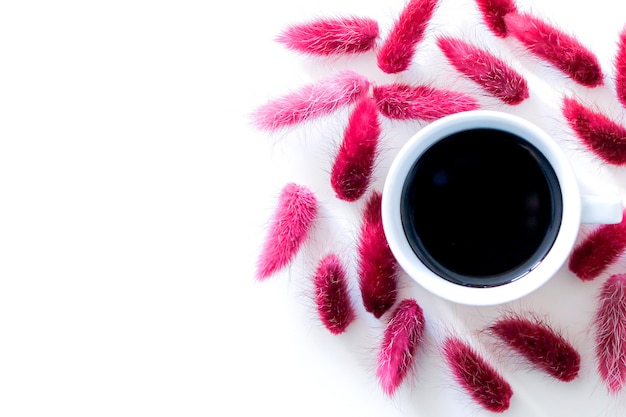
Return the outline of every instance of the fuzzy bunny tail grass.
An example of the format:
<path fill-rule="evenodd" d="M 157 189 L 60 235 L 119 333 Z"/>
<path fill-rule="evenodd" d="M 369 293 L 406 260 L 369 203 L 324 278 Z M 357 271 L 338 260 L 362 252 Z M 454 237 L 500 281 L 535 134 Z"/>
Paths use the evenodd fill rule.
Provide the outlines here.
<path fill-rule="evenodd" d="M 413 365 L 416 352 L 423 336 L 425 325 L 423 311 L 414 299 L 405 299 L 398 304 L 385 330 L 382 344 L 379 353 L 376 373 L 384 392 L 391 397 L 403 381 Z"/>
<path fill-rule="evenodd" d="M 613 121 L 606 116 L 589 109 L 573 98 L 564 98 L 562 109 L 564 115 L 570 126 L 582 142 L 588 149 L 605 162 L 609 164 L 620 166 L 626 165 L 626 128 Z"/>
<path fill-rule="evenodd" d="M 532 53 L 548 62 L 579 84 L 589 87 L 595 87 L 603 84 L 603 74 L 598 60 L 595 55 L 574 37 L 561 31 L 538 18 L 526 13 L 508 13 L 504 18 L 508 32 L 519 41 Z"/>
<path fill-rule="evenodd" d="M 320 261 L 314 277 L 315 295 L 315 301 L 320 319 L 326 328 L 332 333 L 337 335 L 343 333 L 349 325 L 356 317 L 356 315 L 350 299 L 347 284 L 347 279 L 345 269 L 337 255 L 333 254 L 329 254 Z"/>
<path fill-rule="evenodd" d="M 488 28 L 498 37 L 506 37 L 508 33 L 504 18 L 508 13 L 517 12 L 517 8 L 513 0 L 475 0 L 481 13 L 484 21 Z"/>
<path fill-rule="evenodd" d="M 615 71 L 616 93 L 619 100 L 624 107 L 626 107 L 626 29 L 625 27 L 619 35 L 618 50 L 615 60 Z"/>
<path fill-rule="evenodd" d="M 459 39 L 443 36 L 436 41 L 452 66 L 465 76 L 480 86 L 485 92 L 509 105 L 517 105 L 530 96 L 527 83 L 523 76 L 511 68 L 507 63 L 490 53 Z"/>
<path fill-rule="evenodd" d="M 615 263 L 620 256 L 626 251 L 626 212 L 625 212 L 621 223 L 615 224 L 604 225 L 597 227 L 594 231 L 575 247 L 570 257 L 568 266 L 571 271 L 583 281 L 589 281 L 594 279 L 604 272 L 608 267 Z"/>
<path fill-rule="evenodd" d="M 565 382 L 575 379 L 579 375 L 581 357 L 574 347 L 562 336 L 556 332 L 544 322 L 535 319 L 531 320 L 524 316 L 517 314 L 511 314 L 495 322 L 488 330 L 502 341 L 505 345 L 524 357 L 529 363 L 553 377 Z"/>
<path fill-rule="evenodd" d="M 596 354 L 598 370 L 610 393 L 616 394 L 623 386 L 626 381 L 626 274 L 617 274 L 610 277 L 604 284 L 599 296 L 599 305 L 595 315 L 596 335 Z"/>
<path fill-rule="evenodd" d="M 414 56 L 416 47 L 423 38 L 429 22 L 438 4 L 439 0 L 409 0 L 387 37 L 384 41 L 377 55 L 377 60 L 379 68 L 386 73 L 392 74 L 407 70 Z"/>
<path fill-rule="evenodd" d="M 301 245 L 305 241 L 312 223 L 317 216 L 318 204 L 316 197 L 308 188 L 290 182 L 282 190 L 262 249 L 257 262 L 257 268 L 256 279 L 264 280 L 286 266 L 296 255 Z"/>
<path fill-rule="evenodd" d="M 513 393 L 512 389 L 502 376 L 473 349 L 460 339 L 452 337 L 445 340 L 443 347 L 443 353 L 456 381 L 471 397 L 477 403 L 487 410 L 494 412 L 505 412 L 509 407 Z"/>
<path fill-rule="evenodd" d="M 283 44 L 289 49 L 305 54 L 325 56 L 353 54 L 365 52 L 373 48 L 379 35 L 378 23 L 373 19 L 349 16 L 341 18 L 322 18 L 300 24 L 293 25 L 284 30 L 276 40 Z"/>
<path fill-rule="evenodd" d="M 465 94 L 446 90 L 437 89 L 423 85 L 417 86 L 397 83 L 374 87 L 374 95 L 380 113 L 388 118 L 398 120 L 409 120 L 413 119 L 431 121 L 438 119 L 451 114 L 477 109 L 479 105 L 475 99 Z"/>
<path fill-rule="evenodd" d="M 355 72 L 346 70 L 312 84 L 307 85 L 284 96 L 271 100 L 256 110 L 252 115 L 253 123 L 258 129 L 270 132 L 297 125 L 306 121 L 328 115 L 339 109 L 352 103 L 368 90 L 369 82 L 365 77 Z"/>
<path fill-rule="evenodd" d="M 347 201 L 356 201 L 365 193 L 370 184 L 373 172 L 375 159 L 378 152 L 378 146 L 381 130 L 376 103 L 371 97 L 364 97 L 357 105 L 350 117 L 341 146 L 336 156 L 331 173 L 331 185 L 338 198 Z"/>
<path fill-rule="evenodd" d="M 381 210 L 382 196 L 379 192 L 374 192 L 367 201 L 363 216 L 358 245 L 358 266 L 359 284 L 364 307 L 378 319 L 395 303 L 397 296 L 397 276 L 399 272 L 399 266 L 391 251 L 383 230 Z"/>

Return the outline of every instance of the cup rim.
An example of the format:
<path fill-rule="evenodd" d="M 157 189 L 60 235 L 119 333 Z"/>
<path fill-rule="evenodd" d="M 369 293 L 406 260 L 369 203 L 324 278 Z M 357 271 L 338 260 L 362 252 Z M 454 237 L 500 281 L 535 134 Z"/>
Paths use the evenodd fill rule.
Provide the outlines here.
<path fill-rule="evenodd" d="M 450 301 L 470 305 L 492 305 L 505 303 L 522 297 L 534 291 L 547 282 L 564 264 L 575 242 L 581 224 L 581 198 L 577 180 L 566 155 L 551 137 L 544 131 L 532 123 L 520 117 L 498 111 L 474 110 L 444 117 L 426 126 L 416 133 L 401 149 L 393 161 L 383 187 L 382 204 L 382 214 L 383 228 L 391 250 L 401 267 L 413 280 L 432 293 Z M 421 262 L 411 247 L 405 235 L 400 213 L 402 191 L 405 179 L 418 157 L 439 140 L 461 131 L 481 128 L 502 130 L 516 135 L 534 145 L 546 158 L 552 166 L 560 184 L 563 206 L 561 224 L 551 248 L 543 259 L 521 278 L 498 286 L 481 288 L 465 286 L 448 281 L 433 272 Z"/>

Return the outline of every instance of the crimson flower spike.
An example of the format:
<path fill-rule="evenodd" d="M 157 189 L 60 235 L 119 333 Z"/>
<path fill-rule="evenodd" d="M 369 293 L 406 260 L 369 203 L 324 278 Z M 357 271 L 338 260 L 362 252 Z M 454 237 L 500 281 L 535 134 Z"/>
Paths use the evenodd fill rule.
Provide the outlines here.
<path fill-rule="evenodd" d="M 384 41 L 377 55 L 377 62 L 380 69 L 389 74 L 397 73 L 406 70 L 409 66 L 413 58 L 417 44 L 423 39 L 425 31 L 437 5 L 439 0 L 409 0 L 387 37 Z"/>
<path fill-rule="evenodd" d="M 604 115 L 593 111 L 584 106 L 576 100 L 571 98 L 565 98 L 563 104 L 563 113 L 570 126 L 588 149 L 600 158 L 607 163 L 615 165 L 626 165 L 626 128 L 614 122 Z"/>
<path fill-rule="evenodd" d="M 401 120 L 417 119 L 421 120 L 432 121 L 451 114 L 477 109 L 479 105 L 475 99 L 467 95 L 447 90 L 441 90 L 426 86 L 412 86 L 398 83 L 394 84 L 375 86 L 373 90 L 379 111 L 387 118 Z"/>
<path fill-rule="evenodd" d="M 488 52 L 461 40 L 450 37 L 441 37 L 436 41 L 450 63 L 461 73 L 480 86 L 491 95 L 510 105 L 517 105 L 530 96 L 526 80 L 502 60 Z"/>
<path fill-rule="evenodd" d="M 448 338 L 443 344 L 443 353 L 455 379 L 474 401 L 486 409 L 493 412 L 505 412 L 509 407 L 513 393 L 512 389 L 505 379 L 472 348 L 459 339 L 455 338 Z"/>
<path fill-rule="evenodd" d="M 425 327 L 425 323 L 422 309 L 414 299 L 405 299 L 398 304 L 385 330 L 382 344 L 378 356 L 377 375 L 384 392 L 391 396 L 403 381 L 413 366 L 415 355 L 421 341 Z"/>
<path fill-rule="evenodd" d="M 360 17 L 345 17 L 341 18 L 317 19 L 310 22 L 290 26 L 279 35 L 277 41 L 283 44 L 289 49 L 306 54 L 324 56 L 361 53 L 373 48 L 379 35 L 378 23 L 372 19 Z"/>
<path fill-rule="evenodd" d="M 315 299 L 320 319 L 326 328 L 332 333 L 337 335 L 343 333 L 356 316 L 350 299 L 347 284 L 346 272 L 339 258 L 334 254 L 329 254 L 321 260 L 314 276 L 315 294 Z"/>
<path fill-rule="evenodd" d="M 589 281 L 594 279 L 602 273 L 610 266 L 615 263 L 622 254 L 626 252 L 626 210 L 621 223 L 605 225 L 600 226 L 575 247 L 569 259 L 569 269 L 583 281 Z"/>
<path fill-rule="evenodd" d="M 333 76 L 312 84 L 307 85 L 300 89 L 281 97 L 272 100 L 259 108 L 252 116 L 253 122 L 256 127 L 265 131 L 276 131 L 286 127 L 293 126 L 309 120 L 330 114 L 342 107 L 346 106 L 353 102 L 369 88 L 369 82 L 364 76 L 352 71 L 343 71 Z"/>
<path fill-rule="evenodd" d="M 565 382 L 571 381 L 578 376 L 580 368 L 580 355 L 572 345 L 563 337 L 546 324 L 538 320 L 531 320 L 520 315 L 510 315 L 497 321 L 488 330 L 500 339 L 507 346 L 525 358 L 529 363 L 553 377 Z"/>
<path fill-rule="evenodd" d="M 360 198 L 365 192 L 370 184 L 371 178 L 378 149 L 378 145 L 381 129 L 376 104 L 373 98 L 364 96 L 357 104 L 349 120 L 341 146 L 335 159 L 331 174 L 331 184 L 339 199 L 349 201 L 354 201 Z"/>
<path fill-rule="evenodd" d="M 315 195 L 307 188 L 290 182 L 283 188 L 279 197 L 278 204 L 271 221 L 271 225 L 267 235 L 257 263 L 256 279 L 264 280 L 287 265 L 296 255 L 301 245 L 305 240 L 312 224 L 317 215 L 318 204 Z"/>
<path fill-rule="evenodd" d="M 617 96 L 622 105 L 626 108 L 626 28 L 620 33 L 618 45 L 618 50 L 615 61 L 616 83 L 616 90 Z"/>
<path fill-rule="evenodd" d="M 395 303 L 397 295 L 397 276 L 399 272 L 399 267 L 392 253 L 385 236 L 383 228 L 381 211 L 382 195 L 378 192 L 374 192 L 367 201 L 363 216 L 358 245 L 358 266 L 359 284 L 363 302 L 365 309 L 379 319 Z"/>
<path fill-rule="evenodd" d="M 611 276 L 604 284 L 599 295 L 599 304 L 595 315 L 596 337 L 596 355 L 598 370 L 610 393 L 616 394 L 623 386 L 626 381 L 626 274 L 617 274 Z"/>
<path fill-rule="evenodd" d="M 498 37 L 507 37 L 507 30 L 504 18 L 508 13 L 517 12 L 517 8 L 513 0 L 476 0 L 479 9 L 488 28 Z"/>
<path fill-rule="evenodd" d="M 561 31 L 538 18 L 526 13 L 507 13 L 504 18 L 508 32 L 524 45 L 531 53 L 547 61 L 573 80 L 584 86 L 595 87 L 603 84 L 603 74 L 598 60 L 593 53 L 584 46 L 574 37 Z"/>

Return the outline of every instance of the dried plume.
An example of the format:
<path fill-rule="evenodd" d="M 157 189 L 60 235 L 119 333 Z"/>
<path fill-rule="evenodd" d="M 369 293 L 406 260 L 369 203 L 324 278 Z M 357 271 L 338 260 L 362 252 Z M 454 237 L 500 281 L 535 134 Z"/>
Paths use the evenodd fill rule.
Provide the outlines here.
<path fill-rule="evenodd" d="M 326 328 L 333 334 L 340 334 L 344 332 L 348 326 L 356 317 L 352 303 L 350 299 L 347 284 L 346 271 L 337 255 L 333 254 L 329 254 L 320 261 L 314 277 L 315 293 L 315 298 L 317 309 L 320 319 Z"/>
<path fill-rule="evenodd" d="M 626 28 L 619 34 L 618 51 L 615 60 L 615 72 L 616 90 L 617 96 L 622 105 L 626 108 Z"/>
<path fill-rule="evenodd" d="M 375 86 L 373 91 L 379 111 L 387 118 L 399 120 L 409 120 L 413 119 L 431 121 L 438 119 L 451 114 L 477 109 L 479 105 L 475 99 L 467 95 L 447 90 L 436 89 L 428 86 L 413 86 L 397 83 L 394 84 Z"/>
<path fill-rule="evenodd" d="M 507 30 L 504 18 L 508 13 L 517 12 L 517 8 L 513 0 L 476 0 L 478 6 L 484 21 L 488 28 L 498 37 L 507 37 Z"/>
<path fill-rule="evenodd" d="M 333 76 L 305 86 L 298 90 L 281 97 L 272 100 L 260 107 L 252 116 L 254 124 L 258 129 L 266 131 L 275 131 L 330 114 L 339 109 L 352 103 L 365 92 L 369 89 L 369 81 L 363 76 L 355 72 L 347 70 L 338 73 Z"/>
<path fill-rule="evenodd" d="M 474 401 L 486 409 L 493 412 L 503 412 L 509 408 L 513 393 L 512 389 L 505 379 L 472 348 L 459 339 L 451 337 L 445 341 L 443 347 L 443 353 L 456 381 L 470 396 Z"/>
<path fill-rule="evenodd" d="M 276 209 L 271 220 L 271 224 L 257 262 L 257 268 L 256 279 L 264 280 L 287 265 L 294 258 L 305 239 L 313 222 L 317 215 L 318 205 L 316 197 L 308 188 L 290 182 L 281 191 Z"/>
<path fill-rule="evenodd" d="M 405 299 L 398 304 L 385 330 L 382 344 L 378 356 L 377 375 L 384 392 L 391 396 L 401 384 L 413 366 L 415 355 L 421 341 L 425 327 L 423 311 L 414 299 Z"/>
<path fill-rule="evenodd" d="M 283 44 L 288 48 L 301 53 L 322 56 L 353 54 L 364 52 L 373 48 L 379 35 L 378 23 L 371 18 L 349 16 L 340 18 L 321 18 L 308 22 L 291 26 L 282 32 L 277 41 Z"/>
<path fill-rule="evenodd" d="M 423 38 L 429 22 L 438 4 L 438 0 L 409 0 L 378 52 L 377 57 L 378 66 L 385 72 L 391 74 L 400 72 L 406 70 L 410 65 L 416 50 L 417 45 Z"/>
<path fill-rule="evenodd" d="M 576 100 L 571 98 L 565 98 L 563 104 L 563 113 L 569 124 L 585 146 L 597 156 L 607 163 L 615 165 L 626 165 L 626 128 L 613 121 L 603 114 L 593 111 L 586 107 Z"/>
<path fill-rule="evenodd" d="M 395 302 L 397 297 L 397 276 L 399 272 L 399 268 L 386 239 L 383 228 L 381 210 L 382 195 L 378 192 L 373 192 L 367 201 L 363 216 L 358 245 L 358 266 L 359 284 L 364 306 L 367 311 L 373 314 L 376 318 L 380 318 Z"/>
<path fill-rule="evenodd" d="M 561 31 L 538 18 L 526 13 L 509 13 L 504 17 L 508 33 L 513 36 L 519 41 L 532 53 L 548 62 L 576 82 L 586 87 L 595 87 L 603 84 L 603 74 L 598 60 L 592 52 L 584 46 L 574 37 Z"/>
<path fill-rule="evenodd" d="M 508 347 L 525 358 L 533 366 L 555 378 L 565 382 L 575 379 L 579 375 L 581 357 L 577 350 L 562 336 L 544 322 L 535 318 L 531 319 L 517 314 L 512 314 L 497 321 L 489 327 L 490 333 L 496 336 Z"/>
<path fill-rule="evenodd" d="M 491 95 L 510 105 L 517 105 L 530 96 L 526 80 L 517 72 L 501 59 L 484 50 L 458 39 L 450 37 L 442 37 L 437 40 L 439 46 L 449 61 L 458 71 L 477 84 L 485 91 Z"/>
<path fill-rule="evenodd" d="M 626 211 L 622 220 L 619 224 L 602 225 L 597 228 L 574 248 L 569 260 L 569 269 L 583 281 L 593 280 L 601 274 L 610 266 L 616 262 L 622 254 L 626 253 Z"/>
<path fill-rule="evenodd" d="M 335 159 L 331 174 L 331 185 L 339 199 L 350 201 L 354 201 L 360 198 L 366 191 L 370 184 L 378 149 L 379 138 L 381 133 L 381 128 L 376 104 L 372 97 L 364 96 L 358 103 L 352 112 L 345 131 L 343 141 Z"/>
<path fill-rule="evenodd" d="M 626 381 L 626 274 L 617 274 L 612 276 L 604 283 L 599 296 L 599 304 L 595 315 L 596 337 L 596 354 L 598 370 L 610 393 L 616 394 L 623 386 Z"/>

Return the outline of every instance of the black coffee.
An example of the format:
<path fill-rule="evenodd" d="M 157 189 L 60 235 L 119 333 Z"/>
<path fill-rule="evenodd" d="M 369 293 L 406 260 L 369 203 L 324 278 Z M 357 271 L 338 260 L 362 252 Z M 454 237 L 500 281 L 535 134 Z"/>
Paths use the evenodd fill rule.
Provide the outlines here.
<path fill-rule="evenodd" d="M 559 230 L 562 210 L 561 192 L 556 175 L 546 158 L 533 146 L 516 135 L 494 129 L 475 129 L 454 134 L 438 142 L 427 150 L 411 169 L 402 191 L 401 213 L 404 230 L 414 252 L 431 270 L 449 281 L 468 286 L 484 287 L 500 285 L 515 280 L 530 271 L 549 251 Z"/>

